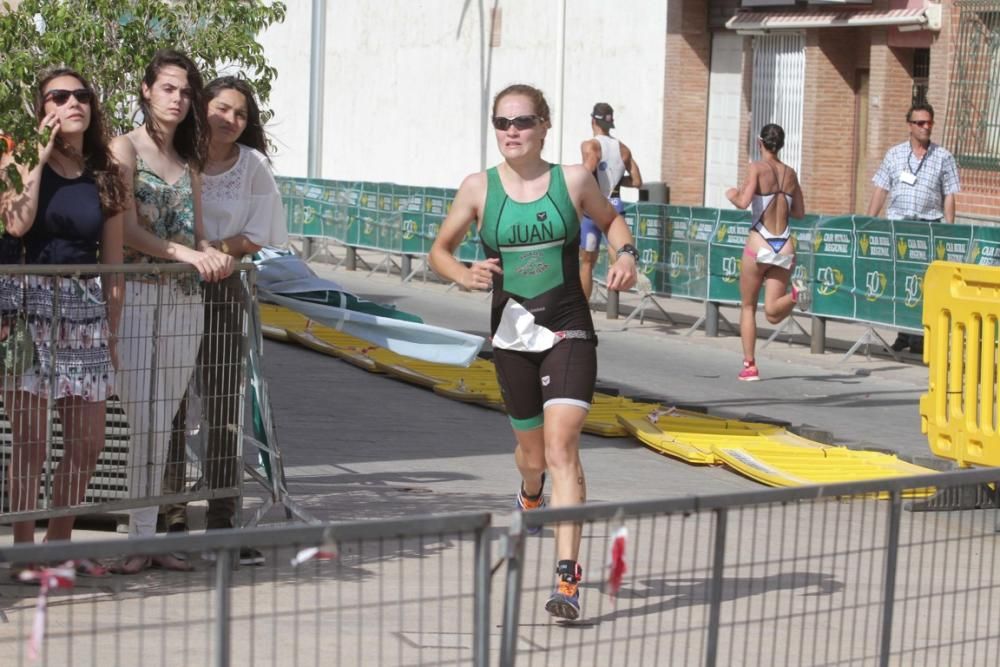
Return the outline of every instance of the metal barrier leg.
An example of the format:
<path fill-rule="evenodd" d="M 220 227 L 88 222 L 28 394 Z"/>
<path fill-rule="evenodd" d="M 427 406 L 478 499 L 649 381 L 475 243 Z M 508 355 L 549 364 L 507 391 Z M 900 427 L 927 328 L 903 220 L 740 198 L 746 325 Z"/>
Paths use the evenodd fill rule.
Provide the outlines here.
<path fill-rule="evenodd" d="M 357 249 L 348 245 L 346 248 L 346 256 L 344 262 L 346 270 L 351 271 L 355 271 L 357 268 Z"/>
<path fill-rule="evenodd" d="M 695 331 L 696 331 L 706 322 L 707 316 L 703 313 L 682 335 L 686 337 L 691 335 Z"/>
<path fill-rule="evenodd" d="M 854 343 L 841 360 L 842 363 L 847 361 L 862 345 L 866 345 L 866 356 L 870 356 L 870 352 L 867 351 L 867 347 L 873 343 L 881 345 L 893 358 L 897 362 L 901 361 L 897 352 L 892 349 L 889 343 L 878 334 L 879 333 L 869 326 L 859 339 Z"/>
<path fill-rule="evenodd" d="M 491 540 L 488 526 L 477 530 L 476 536 L 475 559 L 473 664 L 477 667 L 488 667 L 489 663 L 491 564 Z"/>
<path fill-rule="evenodd" d="M 790 315 L 781 322 L 779 326 L 768 338 L 761 346 L 761 349 L 765 348 L 787 329 L 790 324 L 794 325 L 802 335 L 809 337 L 809 332 L 795 319 L 795 315 Z M 789 344 L 791 343 L 794 333 L 789 333 Z"/>
<path fill-rule="evenodd" d="M 370 276 L 384 267 L 386 275 L 390 274 L 392 269 L 395 268 L 399 271 L 399 267 L 393 259 L 391 253 L 386 252 L 382 260 L 376 265 L 370 268 L 368 275 Z"/>
<path fill-rule="evenodd" d="M 216 553 L 215 612 L 215 640 L 214 667 L 229 667 L 231 660 L 231 591 L 233 564 L 232 550 L 223 549 Z"/>
<path fill-rule="evenodd" d="M 622 330 L 626 329 L 629 322 L 637 316 L 639 316 L 640 324 L 644 324 L 644 316 L 647 303 L 650 303 L 657 308 L 671 326 L 676 325 L 676 322 L 669 314 L 656 300 L 651 294 L 643 294 L 639 304 L 632 311 L 626 318 L 622 324 Z"/>
<path fill-rule="evenodd" d="M 889 665 L 892 635 L 891 633 L 893 620 L 899 540 L 902 507 L 900 490 L 893 490 L 891 494 L 887 532 L 887 550 L 884 577 L 884 601 L 879 656 L 879 666 L 885 667 Z"/>
<path fill-rule="evenodd" d="M 719 311 L 719 304 L 710 301 L 706 301 L 705 306 L 705 333 L 706 337 L 718 337 L 720 312 Z"/>
<path fill-rule="evenodd" d="M 706 667 L 716 667 L 718 655 L 719 628 L 721 615 L 721 606 L 723 593 L 727 520 L 727 511 L 724 507 L 715 511 L 716 520 L 714 542 L 712 579 L 710 593 L 710 604 L 706 653 Z"/>
<path fill-rule="evenodd" d="M 316 519 L 298 505 L 288 494 L 283 461 L 277 437 L 266 381 L 263 376 L 262 365 L 262 335 L 259 308 L 248 308 L 249 337 L 252 342 L 246 363 L 247 371 L 245 380 L 252 395 L 254 410 L 254 437 L 243 434 L 243 443 L 255 446 L 259 451 L 266 475 L 262 474 L 251 465 L 243 465 L 243 471 L 269 491 L 269 496 L 243 527 L 255 526 L 270 508 L 276 504 L 284 508 L 287 519 L 296 518 L 307 523 L 315 523 Z"/>
<path fill-rule="evenodd" d="M 403 273 L 404 276 L 402 282 L 409 282 L 417 273 L 421 273 L 424 281 L 426 281 L 426 273 L 429 267 L 427 256 L 422 256 L 418 268 L 410 270 L 408 262 L 404 260 L 404 267 L 405 269 Z M 411 259 L 407 255 L 406 260 Z"/>
<path fill-rule="evenodd" d="M 521 589 L 524 561 L 524 528 L 520 513 L 514 513 L 508 532 L 504 536 L 504 550 L 507 567 L 503 624 L 502 631 L 500 663 L 501 667 L 511 667 L 515 664 L 517 643 Z"/>
<path fill-rule="evenodd" d="M 810 351 L 813 354 L 824 354 L 826 345 L 826 318 L 812 316 L 811 330 Z"/>
<path fill-rule="evenodd" d="M 613 320 L 618 319 L 620 310 L 619 311 L 620 296 L 617 291 L 607 290 L 606 319 Z"/>

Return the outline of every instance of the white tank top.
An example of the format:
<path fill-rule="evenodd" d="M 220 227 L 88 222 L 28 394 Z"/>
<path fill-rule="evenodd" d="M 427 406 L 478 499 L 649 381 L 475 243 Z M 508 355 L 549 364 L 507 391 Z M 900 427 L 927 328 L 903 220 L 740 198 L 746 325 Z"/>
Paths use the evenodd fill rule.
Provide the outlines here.
<path fill-rule="evenodd" d="M 597 180 L 602 194 L 606 197 L 610 197 L 625 173 L 625 165 L 621 155 L 620 142 L 615 138 L 604 135 L 595 136 L 601 147 L 601 157 L 596 172 Z"/>

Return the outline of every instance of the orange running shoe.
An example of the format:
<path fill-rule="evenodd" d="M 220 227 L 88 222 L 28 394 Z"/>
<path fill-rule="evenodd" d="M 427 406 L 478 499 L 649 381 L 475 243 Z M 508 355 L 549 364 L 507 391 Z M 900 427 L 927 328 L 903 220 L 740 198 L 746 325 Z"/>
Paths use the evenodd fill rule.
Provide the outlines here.
<path fill-rule="evenodd" d="M 541 486 L 538 495 L 533 499 L 526 496 L 524 492 L 523 482 L 516 496 L 515 503 L 516 508 L 520 511 L 527 511 L 544 508 L 546 504 L 544 496 L 545 474 L 543 471 L 541 479 Z M 538 534 L 542 529 L 541 525 L 536 527 L 531 527 L 526 529 L 526 533 L 531 535 Z"/>

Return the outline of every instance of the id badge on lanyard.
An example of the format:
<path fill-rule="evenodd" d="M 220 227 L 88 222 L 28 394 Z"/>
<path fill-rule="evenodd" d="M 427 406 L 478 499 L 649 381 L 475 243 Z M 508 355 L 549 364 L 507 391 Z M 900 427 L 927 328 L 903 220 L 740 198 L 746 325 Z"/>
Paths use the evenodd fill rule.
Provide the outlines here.
<path fill-rule="evenodd" d="M 924 154 L 914 171 L 910 166 L 910 157 L 913 157 L 912 149 L 910 154 L 907 158 L 907 169 L 901 171 L 899 178 L 901 182 L 911 186 L 915 185 L 917 181 L 917 177 L 927 158 L 930 152 L 930 146 Z"/>

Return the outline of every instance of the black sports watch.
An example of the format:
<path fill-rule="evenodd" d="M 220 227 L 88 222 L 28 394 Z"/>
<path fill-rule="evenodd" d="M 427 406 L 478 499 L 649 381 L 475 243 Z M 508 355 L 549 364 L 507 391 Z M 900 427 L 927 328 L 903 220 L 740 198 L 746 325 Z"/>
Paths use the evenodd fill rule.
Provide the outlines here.
<path fill-rule="evenodd" d="M 630 254 L 634 259 L 637 264 L 639 261 L 639 254 L 637 248 L 633 245 L 629 243 L 626 243 L 617 250 L 619 254 L 623 253 Z"/>

